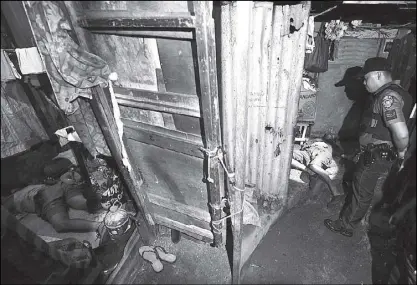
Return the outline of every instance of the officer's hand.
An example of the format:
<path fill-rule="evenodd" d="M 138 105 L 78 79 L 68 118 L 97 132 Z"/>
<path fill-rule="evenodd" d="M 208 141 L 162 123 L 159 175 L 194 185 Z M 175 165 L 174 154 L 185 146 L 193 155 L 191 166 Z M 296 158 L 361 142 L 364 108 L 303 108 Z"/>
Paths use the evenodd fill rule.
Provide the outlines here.
<path fill-rule="evenodd" d="M 404 160 L 406 152 L 407 152 L 407 149 L 402 150 L 404 151 L 398 151 L 398 158 L 402 160 Z"/>

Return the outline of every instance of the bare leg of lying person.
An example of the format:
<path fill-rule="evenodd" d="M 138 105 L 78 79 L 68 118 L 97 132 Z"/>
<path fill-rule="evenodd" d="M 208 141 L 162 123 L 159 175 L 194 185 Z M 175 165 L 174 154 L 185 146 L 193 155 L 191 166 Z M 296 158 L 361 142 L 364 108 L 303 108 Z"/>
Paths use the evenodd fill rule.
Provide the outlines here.
<path fill-rule="evenodd" d="M 69 212 L 61 212 L 55 214 L 49 218 L 48 222 L 49 221 L 57 232 L 61 233 L 66 232 L 93 232 L 97 230 L 100 224 L 99 222 L 92 221 L 81 219 L 70 219 L 68 213 Z"/>

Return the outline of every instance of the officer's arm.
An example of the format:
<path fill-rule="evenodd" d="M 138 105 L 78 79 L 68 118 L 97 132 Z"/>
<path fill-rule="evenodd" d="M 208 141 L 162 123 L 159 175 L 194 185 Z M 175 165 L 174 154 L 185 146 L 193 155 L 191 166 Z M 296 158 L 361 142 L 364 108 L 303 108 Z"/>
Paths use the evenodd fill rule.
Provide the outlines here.
<path fill-rule="evenodd" d="M 397 150 L 400 157 L 403 157 L 406 151 L 409 141 L 409 134 L 405 119 L 402 110 L 404 103 L 400 95 L 390 90 L 382 96 L 380 102 L 380 106 L 381 114 L 387 127 L 389 128 L 395 146 Z"/>
<path fill-rule="evenodd" d="M 409 135 L 407 126 L 405 122 L 399 122 L 391 124 L 387 127 L 390 129 L 395 147 L 396 147 L 400 158 L 404 158 L 405 152 L 406 152 L 409 141 Z"/>

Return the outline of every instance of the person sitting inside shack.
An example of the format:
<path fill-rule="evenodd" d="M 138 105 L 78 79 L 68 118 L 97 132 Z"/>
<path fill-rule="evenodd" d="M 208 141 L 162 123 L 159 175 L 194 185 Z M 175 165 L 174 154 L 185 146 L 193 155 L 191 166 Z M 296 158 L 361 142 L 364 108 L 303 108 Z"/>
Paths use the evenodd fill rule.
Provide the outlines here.
<path fill-rule="evenodd" d="M 344 198 L 344 192 L 342 187 L 338 187 L 333 181 L 339 171 L 339 167 L 333 156 L 333 150 L 332 146 L 321 139 L 312 139 L 301 146 L 295 144 L 292 159 L 291 166 L 296 169 L 300 170 L 311 175 L 317 174 L 327 185 L 332 195 L 332 199 L 330 201 L 329 206 Z"/>

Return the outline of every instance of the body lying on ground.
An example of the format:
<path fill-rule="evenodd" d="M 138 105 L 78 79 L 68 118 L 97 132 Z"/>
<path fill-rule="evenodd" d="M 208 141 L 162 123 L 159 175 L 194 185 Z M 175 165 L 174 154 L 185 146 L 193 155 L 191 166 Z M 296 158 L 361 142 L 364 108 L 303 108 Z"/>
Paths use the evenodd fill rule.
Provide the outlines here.
<path fill-rule="evenodd" d="M 295 144 L 294 148 L 291 166 L 296 169 L 309 173 L 310 175 L 315 173 L 327 184 L 333 197 L 344 196 L 343 188 L 337 186 L 333 181 L 339 171 L 339 167 L 333 157 L 332 146 L 321 139 L 313 139 L 300 146 Z"/>

